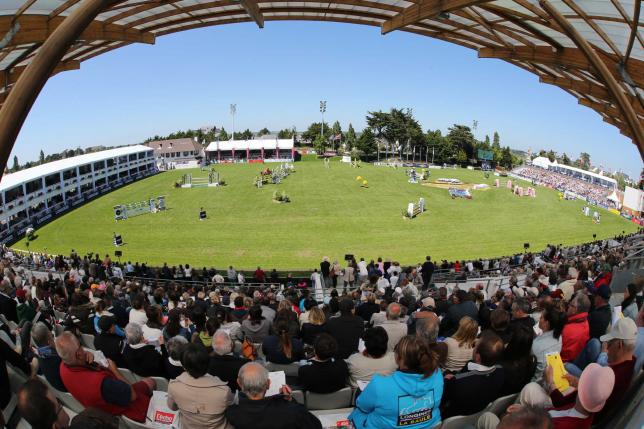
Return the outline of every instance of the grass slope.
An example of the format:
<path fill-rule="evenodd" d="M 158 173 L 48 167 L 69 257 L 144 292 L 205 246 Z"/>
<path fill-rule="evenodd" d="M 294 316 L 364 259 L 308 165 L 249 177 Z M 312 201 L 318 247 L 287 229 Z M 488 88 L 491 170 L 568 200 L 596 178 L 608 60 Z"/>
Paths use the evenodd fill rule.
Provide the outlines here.
<path fill-rule="evenodd" d="M 320 160 L 307 159 L 295 164 L 297 171 L 279 185 L 270 185 L 258 189 L 250 184 L 262 165 L 223 165 L 216 168 L 229 185 L 219 188 L 176 189 L 172 185 L 187 171 L 183 170 L 162 173 L 122 188 L 87 204 L 39 229 L 29 250 L 68 254 L 73 247 L 80 255 L 88 252 L 113 253 L 112 233 L 121 233 L 126 244 L 122 249 L 124 259 L 157 265 L 166 262 L 170 264 L 189 263 L 194 266 L 224 266 L 230 264 L 244 268 L 253 268 L 260 263 L 264 268 L 293 269 L 310 269 L 318 264 L 322 256 L 340 259 L 348 252 L 367 258 L 382 256 L 406 264 L 421 261 L 428 253 L 435 259 L 449 259 L 499 256 L 522 251 L 524 242 L 530 242 L 532 250 L 540 250 L 548 243 L 572 244 L 591 240 L 594 232 L 601 238 L 636 230 L 635 225 L 601 209 L 602 223 L 598 226 L 581 214 L 582 201 L 559 201 L 556 191 L 538 187 L 536 199 L 515 197 L 507 188 L 473 191 L 473 200 L 451 199 L 446 190 L 409 184 L 403 170 L 366 165 L 356 170 L 335 160 L 327 170 Z M 165 194 L 169 210 L 163 213 L 143 215 L 115 223 L 112 206 L 146 199 Z M 485 180 L 481 171 L 460 170 L 432 170 L 432 178 L 453 177 L 467 182 L 493 184 L 495 176 Z M 402 219 L 401 210 L 421 196 L 426 199 L 427 211 L 412 221 Z M 274 189 L 284 189 L 293 201 L 288 204 L 276 204 L 271 201 Z M 361 188 L 355 179 L 359 174 L 369 181 L 369 189 Z M 203 205 L 209 218 L 201 223 L 198 219 L 198 211 Z M 25 250 L 25 244 L 22 240 L 14 247 Z M 208 175 L 195 170 L 194 177 Z"/>

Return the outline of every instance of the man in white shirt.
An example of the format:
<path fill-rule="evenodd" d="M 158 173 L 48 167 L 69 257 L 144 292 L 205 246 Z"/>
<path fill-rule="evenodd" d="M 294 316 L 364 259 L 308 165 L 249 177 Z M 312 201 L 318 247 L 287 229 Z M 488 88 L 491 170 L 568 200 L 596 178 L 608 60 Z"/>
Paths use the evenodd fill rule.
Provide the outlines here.
<path fill-rule="evenodd" d="M 391 303 L 387 308 L 386 314 L 387 320 L 383 322 L 380 326 L 385 329 L 388 335 L 388 351 L 393 351 L 400 339 L 407 335 L 408 330 L 406 324 L 401 323 L 400 319 L 401 311 L 401 305 L 397 303 Z"/>
<path fill-rule="evenodd" d="M 367 264 L 364 259 L 365 258 L 361 258 L 357 265 L 358 267 L 359 283 L 361 284 L 366 280 L 368 276 Z"/>

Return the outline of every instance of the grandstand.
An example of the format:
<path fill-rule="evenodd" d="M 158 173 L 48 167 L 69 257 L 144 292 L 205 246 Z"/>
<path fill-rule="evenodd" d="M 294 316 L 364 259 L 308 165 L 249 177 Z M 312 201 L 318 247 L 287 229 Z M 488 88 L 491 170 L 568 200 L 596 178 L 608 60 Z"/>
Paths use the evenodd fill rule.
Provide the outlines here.
<path fill-rule="evenodd" d="M 568 173 L 572 167 L 564 166 L 556 166 L 550 165 L 548 169 L 544 169 L 533 164 L 532 166 L 523 165 L 513 170 L 513 174 L 525 180 L 530 180 L 540 185 L 545 186 L 564 192 L 570 193 L 592 204 L 600 206 L 604 208 L 619 208 L 619 200 L 615 198 L 616 184 L 614 179 L 597 175 L 583 170 L 575 169 L 586 173 L 584 176 L 577 174 L 573 175 Z M 591 174 L 598 177 L 590 177 Z"/>
<path fill-rule="evenodd" d="M 10 242 L 21 236 L 29 226 L 35 227 L 87 201 L 125 184 L 156 173 L 155 159 L 151 148 L 144 146 L 129 146 L 81 155 L 51 162 L 3 176 L 0 182 L 0 196 L 2 205 L 0 211 L 0 242 L 5 243 Z"/>
<path fill-rule="evenodd" d="M 342 380 L 336 389 L 320 391 L 304 367 L 324 372 L 324 367 L 309 359 L 304 366 L 297 359 L 321 355 L 319 342 L 307 336 L 313 314 L 311 297 L 320 293 L 321 327 L 338 343 L 346 334 L 335 333 L 335 325 L 344 320 L 357 320 L 367 331 L 365 339 L 384 333 L 391 335 L 393 327 L 404 327 L 403 342 L 422 338 L 437 346 L 436 335 L 456 335 L 448 323 L 456 310 L 466 304 L 480 308 L 473 323 L 485 331 L 481 341 L 505 338 L 509 348 L 513 348 L 519 319 L 533 326 L 537 333 L 526 353 L 538 362 L 542 357 L 535 347 L 538 340 L 551 328 L 538 322 L 544 312 L 558 311 L 556 305 L 568 306 L 565 289 L 572 281 L 584 284 L 578 294 L 594 295 L 610 288 L 610 306 L 626 303 L 625 286 L 632 281 L 633 270 L 641 266 L 641 253 L 644 248 L 644 234 L 640 233 L 566 248 L 550 245 L 542 252 L 486 261 L 469 261 L 442 272 L 437 267 L 430 278 L 423 274 L 431 265 L 404 267 L 365 262 L 366 276 L 361 275 L 363 265 L 350 260 L 342 270 L 356 264 L 356 281 L 345 289 L 322 286 L 329 280 L 322 261 L 323 277 L 311 276 L 311 282 L 294 286 L 291 279 L 270 277 L 259 268 L 248 282 L 228 271 L 201 273 L 195 269 L 181 274 L 196 279 L 205 277 L 204 281 L 192 282 L 183 277 L 164 278 L 160 273 L 142 273 L 140 267 L 75 254 L 54 257 L 2 248 L 0 258 L 12 281 L 24 282 L 27 300 L 19 299 L 21 311 L 33 293 L 39 322 L 30 341 L 41 349 L 42 334 L 50 327 L 62 339 L 64 330 L 77 334 L 81 345 L 90 353 L 100 352 L 120 361 L 119 375 L 130 384 L 151 383 L 160 395 L 173 394 L 178 378 L 155 364 L 175 352 L 175 344 L 161 345 L 164 353 L 140 363 L 131 357 L 136 334 L 156 330 L 169 341 L 172 322 L 157 327 L 154 314 L 186 315 L 186 328 L 177 335 L 200 346 L 210 339 L 213 345 L 208 373 L 223 380 L 231 375 L 218 365 L 218 338 L 230 338 L 232 350 L 240 366 L 247 362 L 241 355 L 252 357 L 273 374 L 281 374 L 292 388 L 293 413 L 310 413 L 304 428 L 329 427 L 344 418 L 358 419 L 364 407 L 361 395 L 369 395 L 369 385 L 379 383 L 379 379 L 363 380 L 353 385 L 354 377 L 366 377 L 356 358 L 362 355 L 355 346 L 347 360 L 345 375 L 327 375 L 324 384 Z M 469 398 L 471 413 L 459 416 L 453 403 L 464 399 L 454 394 L 455 382 L 446 377 L 442 395 L 432 407 L 442 428 L 482 425 L 482 419 L 501 418 L 509 405 L 523 397 L 526 386 L 533 377 L 544 377 L 533 369 L 516 375 L 517 379 L 505 379 L 502 390 L 491 383 L 479 399 Z M 606 410 L 587 417 L 595 428 L 634 427 L 641 423 L 641 363 L 644 351 L 639 348 L 626 361 L 631 369 L 626 381 L 615 382 Z M 299 352 L 288 361 L 279 360 L 271 345 L 277 334 L 267 332 L 261 335 L 248 329 L 252 315 L 266 312 L 277 326 L 285 318 L 296 318 L 290 344 L 309 344 L 309 351 Z M 63 385 L 50 370 L 38 377 L 55 394 L 69 416 L 83 415 L 92 401 L 80 396 L 69 376 L 63 374 Z M 9 423 L 16 423 L 16 395 L 27 379 L 19 362 L 7 367 L 11 398 L 4 411 Z M 105 344 L 105 333 L 96 330 L 110 322 L 124 328 L 126 344 L 123 353 L 117 356 Z M 496 370 L 509 374 L 525 360 L 499 355 Z M 357 300 L 355 315 L 336 315 L 338 303 L 357 298 L 361 290 L 366 299 Z M 481 309 L 506 314 L 517 321 L 499 328 Z M 156 427 L 151 424 L 136 424 L 133 412 L 125 410 L 120 418 L 124 428 Z M 0 321 L 11 333 L 20 321 L 4 311 Z M 445 356 L 436 362 L 440 372 L 453 357 L 449 344 Z M 67 295 L 64 279 L 69 279 L 82 291 Z M 172 419 L 187 410 L 162 408 Z M 20 350 L 11 335 L 0 335 L 8 345 Z M 371 294 L 381 303 L 376 311 L 370 310 Z M 133 349 L 157 353 L 153 344 Z M 608 357 L 607 368 L 618 367 L 614 357 Z M 403 311 L 399 318 L 392 315 L 396 304 Z M 52 355 L 37 355 L 43 366 Z M 565 347 L 571 340 L 564 327 L 563 340 Z M 370 338 L 365 346 L 370 354 L 375 350 Z M 211 322 L 204 324 L 202 302 Z M 490 268 L 489 277 L 481 277 L 483 266 Z M 237 418 L 232 409 L 225 416 L 233 421 Z M 595 329 L 596 320 L 589 316 L 590 330 Z M 462 270 L 462 278 L 449 278 L 449 273 L 458 275 Z M 602 328 L 612 333 L 609 320 Z M 289 414 L 276 414 L 275 418 L 286 419 Z M 249 338 L 253 338 L 248 348 L 242 343 Z M 142 298 L 146 311 L 138 310 Z M 517 317 L 517 308 L 528 313 Z M 642 306 L 639 295 L 633 305 Z M 398 373 L 394 364 L 388 372 Z M 91 302 L 85 293 L 92 291 Z M 437 315 L 444 319 L 439 325 Z"/>

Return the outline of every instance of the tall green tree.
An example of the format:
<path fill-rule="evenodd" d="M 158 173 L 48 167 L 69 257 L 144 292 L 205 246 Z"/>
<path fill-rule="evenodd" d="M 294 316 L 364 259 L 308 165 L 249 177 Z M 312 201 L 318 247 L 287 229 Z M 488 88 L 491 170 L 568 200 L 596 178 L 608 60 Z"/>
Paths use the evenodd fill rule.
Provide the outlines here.
<path fill-rule="evenodd" d="M 45 162 L 45 157 L 44 152 L 41 148 L 39 155 L 39 162 L 40 164 L 44 164 Z"/>
<path fill-rule="evenodd" d="M 366 156 L 370 156 L 376 153 L 377 149 L 377 145 L 375 136 L 373 132 L 370 128 L 365 128 L 356 143 L 356 148 L 360 151 Z"/>
<path fill-rule="evenodd" d="M 328 141 L 319 134 L 318 134 L 313 141 L 313 146 L 317 154 L 321 155 L 326 151 L 327 143 Z"/>
<path fill-rule="evenodd" d="M 351 123 L 349 123 L 349 124 L 345 138 L 344 142 L 345 142 L 347 152 L 348 151 L 350 151 L 355 147 L 356 143 L 356 139 L 357 139 L 355 131 Z"/>
<path fill-rule="evenodd" d="M 582 152 L 579 157 L 578 162 L 579 167 L 585 170 L 589 170 L 590 168 L 591 163 L 590 156 L 587 152 Z"/>
<path fill-rule="evenodd" d="M 563 153 L 561 160 L 561 162 L 565 165 L 571 165 L 571 160 L 566 153 Z"/>
<path fill-rule="evenodd" d="M 11 170 L 12 172 L 16 172 L 19 171 L 20 167 L 17 155 L 14 155 L 13 161 L 13 165 Z"/>
<path fill-rule="evenodd" d="M 287 129 L 283 129 L 278 132 L 278 138 L 281 139 L 288 139 L 292 138 L 294 134 L 293 131 L 293 130 L 286 128 Z"/>
<path fill-rule="evenodd" d="M 222 141 L 230 140 L 230 136 L 229 135 L 224 128 L 222 126 L 219 132 L 219 140 Z"/>
<path fill-rule="evenodd" d="M 469 126 L 455 124 L 449 128 L 449 132 L 446 137 L 450 142 L 456 151 L 457 157 L 457 162 L 462 163 L 467 162 L 468 159 L 473 159 L 476 149 L 476 141 Z M 465 160 L 462 160 L 461 150 L 465 153 Z"/>
<path fill-rule="evenodd" d="M 265 127 L 258 131 L 257 136 L 261 137 L 261 136 L 269 134 L 271 132 Z"/>
<path fill-rule="evenodd" d="M 554 162 L 556 159 L 556 154 L 553 150 L 549 150 L 546 155 L 550 162 Z"/>
<path fill-rule="evenodd" d="M 502 149 L 501 148 L 500 143 L 500 139 L 499 135 L 497 131 L 495 131 L 493 135 L 493 141 L 492 145 L 493 149 L 498 150 Z"/>
<path fill-rule="evenodd" d="M 320 135 L 321 131 L 322 123 L 320 122 L 314 122 L 308 127 L 306 131 L 302 133 L 302 137 L 305 141 L 314 142 L 316 137 Z M 324 125 L 324 136 L 325 140 L 328 140 L 331 134 L 331 130 L 326 122 Z"/>
<path fill-rule="evenodd" d="M 365 120 L 377 138 L 386 140 L 389 144 L 393 144 L 397 141 L 404 147 L 411 151 L 412 147 L 425 146 L 425 137 L 418 121 L 413 117 L 413 113 L 411 109 L 403 109 L 393 108 L 388 112 L 368 112 Z"/>
<path fill-rule="evenodd" d="M 428 130 L 426 134 L 426 145 L 429 151 L 429 159 L 436 163 L 445 163 L 454 161 L 455 154 L 450 141 L 443 136 L 441 130 L 438 129 L 434 131 Z"/>
<path fill-rule="evenodd" d="M 513 157 L 511 151 L 509 147 L 506 147 L 502 149 L 502 155 L 499 164 L 508 169 L 512 168 L 513 161 Z"/>

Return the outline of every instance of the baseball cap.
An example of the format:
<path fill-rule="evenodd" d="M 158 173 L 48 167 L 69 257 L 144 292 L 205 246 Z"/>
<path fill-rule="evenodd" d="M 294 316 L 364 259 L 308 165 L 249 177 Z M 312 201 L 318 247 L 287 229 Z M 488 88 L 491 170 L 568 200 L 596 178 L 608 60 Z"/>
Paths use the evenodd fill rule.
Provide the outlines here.
<path fill-rule="evenodd" d="M 605 342 L 609 341 L 613 339 L 630 340 L 635 340 L 637 337 L 637 327 L 635 323 L 632 319 L 628 318 L 620 318 L 612 327 L 610 333 L 601 336 L 599 341 Z"/>
<path fill-rule="evenodd" d="M 101 317 L 98 322 L 99 329 L 103 332 L 107 331 L 116 323 L 114 317 L 105 315 Z"/>
<path fill-rule="evenodd" d="M 612 293 L 610 289 L 607 285 L 601 285 L 593 291 L 593 295 L 597 295 L 601 297 L 606 300 L 610 299 Z"/>

